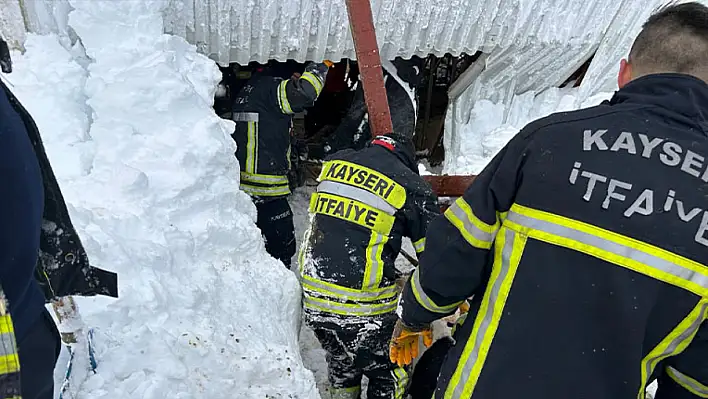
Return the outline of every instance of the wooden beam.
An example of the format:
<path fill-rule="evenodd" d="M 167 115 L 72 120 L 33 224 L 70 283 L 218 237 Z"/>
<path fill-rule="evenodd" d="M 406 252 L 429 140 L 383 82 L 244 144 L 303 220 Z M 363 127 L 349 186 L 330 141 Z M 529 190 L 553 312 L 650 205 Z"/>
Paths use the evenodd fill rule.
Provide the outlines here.
<path fill-rule="evenodd" d="M 383 75 L 371 8 L 369 0 L 346 0 L 349 19 L 357 59 L 360 71 L 364 94 L 371 128 L 372 136 L 387 134 L 393 132 L 390 112 L 385 89 Z"/>
<path fill-rule="evenodd" d="M 474 175 L 427 175 L 422 177 L 431 184 L 435 193 L 440 197 L 461 197 L 469 185 L 472 183 L 476 176 Z"/>

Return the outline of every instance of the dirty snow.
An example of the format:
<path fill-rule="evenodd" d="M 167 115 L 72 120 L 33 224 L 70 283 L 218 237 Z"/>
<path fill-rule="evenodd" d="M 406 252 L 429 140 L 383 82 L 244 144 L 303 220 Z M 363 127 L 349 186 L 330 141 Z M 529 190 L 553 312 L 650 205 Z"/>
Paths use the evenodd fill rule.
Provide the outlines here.
<path fill-rule="evenodd" d="M 95 330 L 97 374 L 73 382 L 74 398 L 229 398 L 319 398 L 312 373 L 303 366 L 297 343 L 300 293 L 296 277 L 266 253 L 255 223 L 255 207 L 238 188 L 238 164 L 233 156 L 232 123 L 217 118 L 210 106 L 220 77 L 217 67 L 182 39 L 162 34 L 162 1 L 125 2 L 72 0 L 69 24 L 81 38 L 92 63 L 86 63 L 81 46 L 68 52 L 58 37 L 29 35 L 24 56 L 14 52 L 15 72 L 3 77 L 36 119 L 76 225 L 93 264 L 118 272 L 121 299 L 84 298 L 79 303 L 84 323 Z M 63 354 L 56 375 L 62 377 L 67 358 Z M 73 375 L 86 376 L 79 369 Z"/>

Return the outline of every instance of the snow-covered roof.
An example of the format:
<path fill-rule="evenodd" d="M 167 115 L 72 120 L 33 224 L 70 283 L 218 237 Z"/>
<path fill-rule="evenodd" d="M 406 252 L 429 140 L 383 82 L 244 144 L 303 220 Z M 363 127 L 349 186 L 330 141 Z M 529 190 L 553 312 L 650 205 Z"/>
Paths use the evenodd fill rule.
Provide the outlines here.
<path fill-rule="evenodd" d="M 372 7 L 381 53 L 384 58 L 392 59 L 398 56 L 408 58 L 414 55 L 474 53 L 479 50 L 487 52 L 498 46 L 523 48 L 533 43 L 554 43 L 560 45 L 596 44 L 626 0 L 371 0 Z M 200 50 L 221 63 L 257 61 L 292 58 L 300 61 L 328 59 L 355 58 L 346 8 L 344 0 L 200 0 L 171 0 L 163 11 L 166 32 L 180 35 L 198 46 Z"/>

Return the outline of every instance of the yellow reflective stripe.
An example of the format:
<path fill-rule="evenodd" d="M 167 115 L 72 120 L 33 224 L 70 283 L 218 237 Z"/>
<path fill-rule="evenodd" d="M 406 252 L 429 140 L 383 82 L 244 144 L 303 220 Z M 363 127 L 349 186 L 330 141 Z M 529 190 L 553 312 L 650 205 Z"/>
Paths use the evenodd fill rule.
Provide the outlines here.
<path fill-rule="evenodd" d="M 361 387 L 359 386 L 354 386 L 352 387 L 342 387 L 344 388 L 334 387 L 330 388 L 331 392 L 331 399 L 351 399 L 355 397 L 358 398 L 360 393 Z"/>
<path fill-rule="evenodd" d="M 19 371 L 19 359 L 17 353 L 17 347 L 14 334 L 14 326 L 11 317 L 9 313 L 6 313 L 0 317 L 0 374 L 5 374 Z M 1 302 L 5 302 L 3 297 Z"/>
<path fill-rule="evenodd" d="M 9 313 L 5 313 L 4 315 L 0 316 L 0 334 L 13 333 L 14 333 L 14 326 L 11 317 Z"/>
<path fill-rule="evenodd" d="M 278 96 L 277 95 L 279 105 L 282 112 L 286 114 L 293 114 L 293 112 L 288 99 L 287 96 L 286 86 L 289 80 L 284 80 L 279 84 L 277 92 Z"/>
<path fill-rule="evenodd" d="M 419 240 L 412 243 L 416 252 L 419 253 L 424 251 L 426 242 L 426 238 L 423 238 Z"/>
<path fill-rule="evenodd" d="M 379 304 L 357 304 L 341 303 L 305 295 L 303 299 L 303 305 L 305 309 L 342 315 L 361 316 L 369 316 L 389 313 L 395 311 L 397 304 L 397 300 Z"/>
<path fill-rule="evenodd" d="M 365 252 L 365 257 L 366 261 L 362 289 L 366 291 L 374 290 L 378 288 L 383 276 L 384 264 L 382 258 L 383 249 L 388 240 L 388 236 L 385 236 L 374 231 L 372 231 L 370 239 Z"/>
<path fill-rule="evenodd" d="M 411 289 L 418 303 L 427 310 L 431 312 L 445 314 L 453 311 L 464 301 L 461 301 L 451 304 L 443 306 L 438 305 L 425 293 L 420 281 L 419 272 L 419 268 L 416 268 L 411 278 Z"/>
<path fill-rule="evenodd" d="M 289 186 L 275 186 L 267 187 L 257 186 L 251 185 L 247 183 L 241 182 L 240 189 L 250 195 L 259 196 L 280 196 L 289 195 L 290 191 Z"/>
<path fill-rule="evenodd" d="M 232 118 L 233 122 L 258 122 L 259 120 L 259 114 L 254 112 L 240 112 L 236 113 L 233 113 Z"/>
<path fill-rule="evenodd" d="M 395 298 L 398 293 L 395 285 L 378 289 L 367 291 L 345 287 L 311 277 L 303 274 L 303 279 L 302 283 L 304 291 L 320 294 L 320 295 L 349 301 L 358 302 L 376 301 Z"/>
<path fill-rule="evenodd" d="M 353 186 L 347 184 L 334 181 L 322 181 L 317 187 L 317 191 L 349 198 L 359 201 L 392 215 L 396 214 L 396 209 L 382 198 L 366 190 Z"/>
<path fill-rule="evenodd" d="M 309 212 L 325 215 L 351 222 L 366 228 L 377 232 L 385 236 L 389 235 L 396 218 L 359 201 L 325 193 L 314 193 L 311 198 Z"/>
<path fill-rule="evenodd" d="M 392 372 L 395 382 L 395 386 L 394 399 L 403 399 L 404 397 L 405 391 L 408 384 L 408 374 L 404 369 L 399 367 L 393 370 Z"/>
<path fill-rule="evenodd" d="M 321 91 L 323 87 L 323 85 L 319 77 L 316 76 L 310 72 L 306 72 L 302 74 L 300 78 L 308 82 L 312 85 L 315 90 L 317 96 L 319 96 Z"/>
<path fill-rule="evenodd" d="M 680 372 L 671 366 L 670 366 L 666 368 L 667 375 L 671 378 L 678 384 L 693 394 L 699 397 L 704 398 L 708 398 L 708 386 L 707 386 L 688 376 Z"/>
<path fill-rule="evenodd" d="M 708 315 L 708 298 L 701 299 L 691 312 L 641 361 L 641 381 L 640 388 L 637 399 L 645 399 L 645 392 L 648 379 L 652 374 L 657 364 L 668 357 L 673 356 L 682 352 L 686 349 L 697 333 L 699 328 Z"/>
<path fill-rule="evenodd" d="M 273 185 L 289 185 L 288 176 L 276 175 L 272 175 L 260 174 L 245 172 L 240 172 L 241 180 L 246 182 L 266 184 Z"/>
<path fill-rule="evenodd" d="M 572 249 L 679 287 L 694 293 L 704 298 L 708 297 L 708 268 L 701 264 L 655 246 L 589 224 L 542 211 L 529 208 L 514 203 L 503 224 L 538 240 Z"/>
<path fill-rule="evenodd" d="M 247 138 L 245 166 L 245 171 L 252 174 L 256 172 L 257 144 L 258 138 L 257 131 L 257 127 L 255 122 L 249 121 L 247 124 Z"/>
<path fill-rule="evenodd" d="M 7 374 L 16 372 L 20 370 L 19 359 L 17 353 L 12 353 L 10 354 L 0 355 L 0 374 Z"/>
<path fill-rule="evenodd" d="M 381 198 L 396 209 L 401 209 L 405 203 L 406 199 L 406 190 L 393 180 L 381 173 L 372 169 L 350 162 L 339 160 L 335 160 L 325 162 L 317 181 L 331 181 L 345 183 L 372 193 Z"/>
<path fill-rule="evenodd" d="M 477 248 L 484 249 L 490 249 L 499 228 L 499 223 L 498 218 L 494 225 L 490 225 L 484 222 L 475 216 L 469 204 L 461 196 L 444 213 L 445 217 L 458 229 L 461 234 L 469 244 Z"/>
<path fill-rule="evenodd" d="M 458 364 L 445 392 L 444 399 L 467 399 L 471 397 L 490 349 L 494 337 L 496 332 L 528 237 L 521 234 L 516 234 L 512 230 L 502 227 L 496 239 L 494 250 L 494 261 L 490 278 L 470 336 L 466 343 Z"/>

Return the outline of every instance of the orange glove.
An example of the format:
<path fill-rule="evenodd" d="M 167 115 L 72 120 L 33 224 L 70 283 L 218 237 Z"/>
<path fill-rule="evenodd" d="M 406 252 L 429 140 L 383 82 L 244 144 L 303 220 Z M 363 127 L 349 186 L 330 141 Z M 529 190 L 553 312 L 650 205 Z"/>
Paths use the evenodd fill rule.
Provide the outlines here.
<path fill-rule="evenodd" d="M 332 61 L 328 60 L 324 60 L 323 63 L 329 68 L 330 68 L 335 64 Z"/>
<path fill-rule="evenodd" d="M 431 347 L 433 339 L 432 332 L 429 328 L 419 331 L 412 331 L 405 326 L 400 319 L 396 323 L 390 344 L 390 359 L 392 363 L 396 363 L 400 367 L 410 364 L 418 355 L 419 336 L 422 336 L 425 347 Z"/>
<path fill-rule="evenodd" d="M 470 306 L 468 302 L 466 301 L 464 301 L 458 308 L 460 312 L 461 315 L 469 312 Z"/>

